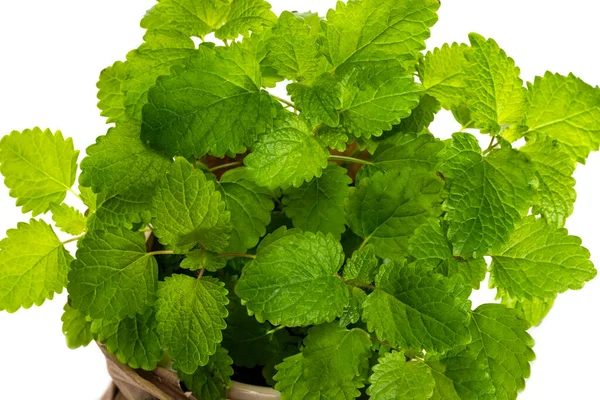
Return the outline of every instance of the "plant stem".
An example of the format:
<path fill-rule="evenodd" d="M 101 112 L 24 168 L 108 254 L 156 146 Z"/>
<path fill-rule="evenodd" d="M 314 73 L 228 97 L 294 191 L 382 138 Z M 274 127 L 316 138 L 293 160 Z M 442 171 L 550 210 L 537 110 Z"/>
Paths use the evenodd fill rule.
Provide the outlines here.
<path fill-rule="evenodd" d="M 77 241 L 85 236 L 86 235 L 82 235 L 74 237 L 73 237 L 62 242 L 61 243 L 62 245 L 66 245 L 65 244 Z"/>
<path fill-rule="evenodd" d="M 289 107 L 296 109 L 295 105 L 289 101 L 280 97 L 274 95 L 270 95 L 274 98 L 280 102 L 284 104 Z"/>
<path fill-rule="evenodd" d="M 363 250 L 366 245 L 368 242 L 371 236 L 369 236 L 365 238 L 361 244 L 358 250 L 359 251 Z"/>
<path fill-rule="evenodd" d="M 222 254 L 218 254 L 216 257 L 220 258 L 231 257 L 240 257 L 244 258 L 255 259 L 256 257 L 256 256 L 251 254 L 235 253 L 226 253 Z"/>
<path fill-rule="evenodd" d="M 172 250 L 157 250 L 159 251 L 153 251 L 146 254 L 149 255 L 153 255 L 151 256 L 158 255 L 170 255 L 174 254 L 174 251 Z"/>
<path fill-rule="evenodd" d="M 240 341 L 246 343 L 256 341 L 266 336 L 271 335 L 280 330 L 284 329 L 286 327 L 283 325 L 281 325 L 277 327 L 270 330 L 266 332 L 262 335 L 249 339 Z"/>
<path fill-rule="evenodd" d="M 214 167 L 209 169 L 210 172 L 213 172 L 217 170 L 229 167 L 237 166 L 242 165 L 242 161 L 234 161 L 236 162 L 232 162 L 220 165 Z"/>
<path fill-rule="evenodd" d="M 85 201 L 84 203 L 83 199 L 80 194 L 76 192 L 71 188 L 69 188 L 68 191 L 78 198 L 85 206 Z"/>
<path fill-rule="evenodd" d="M 377 337 L 370 336 L 370 340 L 376 343 L 378 343 L 385 346 L 389 347 L 395 350 L 399 351 L 400 350 L 389 343 L 385 341 L 382 341 L 376 338 Z"/>
<path fill-rule="evenodd" d="M 330 155 L 328 160 L 335 160 L 361 164 L 366 165 L 375 165 L 372 162 L 365 160 L 353 157 L 337 155 Z"/>
<path fill-rule="evenodd" d="M 495 144 L 496 137 L 494 136 L 492 136 L 490 143 L 487 148 L 482 154 L 484 155 L 489 153 L 490 152 L 497 146 L 499 142 L 496 142 Z"/>
<path fill-rule="evenodd" d="M 197 278 L 195 279 L 201 279 L 205 271 L 205 267 L 203 267 L 198 274 Z"/>
<path fill-rule="evenodd" d="M 362 284 L 356 283 L 349 281 L 343 281 L 346 285 L 363 289 L 373 290 L 373 291 L 377 290 L 377 287 L 375 285 L 367 284 Z"/>

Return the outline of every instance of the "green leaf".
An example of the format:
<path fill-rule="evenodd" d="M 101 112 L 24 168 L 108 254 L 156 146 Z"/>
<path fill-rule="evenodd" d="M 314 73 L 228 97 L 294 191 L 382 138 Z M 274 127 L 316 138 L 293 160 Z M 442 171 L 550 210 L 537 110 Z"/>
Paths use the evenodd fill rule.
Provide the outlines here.
<path fill-rule="evenodd" d="M 530 85 L 528 93 L 529 106 L 525 123 L 529 128 L 529 133 L 538 133 L 546 135 L 556 140 L 563 145 L 563 149 L 576 161 L 583 163 L 591 151 L 597 151 L 600 145 L 600 102 L 597 89 L 587 84 L 573 75 L 564 76 L 548 72 L 542 77 L 536 77 L 534 83 Z"/>
<path fill-rule="evenodd" d="M 241 34 L 246 37 L 249 31 L 260 31 L 265 26 L 271 25 L 276 19 L 275 15 L 270 11 L 270 5 L 262 0 L 159 0 L 158 4 L 147 13 L 141 23 L 142 27 L 149 30 L 171 30 L 176 31 L 187 37 L 195 36 L 202 38 L 207 34 L 214 31 L 217 38 L 224 39 L 235 39 Z"/>
<path fill-rule="evenodd" d="M 535 298 L 531 300 L 525 299 L 518 300 L 518 299 L 512 297 L 505 292 L 498 290 L 498 297 L 502 297 L 502 304 L 506 305 L 507 307 L 515 309 L 523 319 L 527 320 L 532 326 L 539 326 L 549 312 L 554 304 L 555 298 L 545 299 Z"/>
<path fill-rule="evenodd" d="M 220 252 L 227 246 L 231 229 L 229 212 L 225 210 L 225 206 L 220 193 L 216 190 L 212 181 L 208 181 L 200 170 L 195 170 L 191 164 L 182 158 L 177 158 L 170 169 L 162 180 L 158 184 L 153 202 L 153 231 L 162 244 L 170 246 L 174 251 L 183 253 L 191 249 L 198 244 L 211 251 Z"/>
<path fill-rule="evenodd" d="M 67 345 L 70 349 L 74 349 L 87 346 L 93 339 L 91 329 L 92 320 L 66 303 L 64 307 L 64 312 L 61 318 L 62 323 L 62 330 L 66 339 Z"/>
<path fill-rule="evenodd" d="M 363 330 L 357 329 L 348 330 L 332 323 L 311 328 L 304 342 L 305 346 L 300 354 L 285 359 L 283 363 L 276 366 L 278 372 L 274 377 L 277 382 L 275 388 L 283 393 L 284 397 L 291 400 L 310 398 L 347 399 L 358 397 L 361 393 L 356 389 L 364 386 L 360 377 L 368 367 L 368 359 L 370 355 L 371 342 L 368 335 Z"/>
<path fill-rule="evenodd" d="M 17 200 L 16 205 L 22 207 L 23 214 L 31 211 L 33 216 L 47 212 L 51 203 L 61 203 L 72 186 L 75 180 L 79 152 L 74 150 L 72 138 L 64 139 L 61 132 L 57 130 L 54 134 L 49 130 L 43 131 L 37 127 L 32 130 L 27 129 L 22 132 L 14 131 L 0 140 L 0 171 L 5 178 L 4 183 L 10 190 L 9 195 Z"/>
<path fill-rule="evenodd" d="M 225 267 L 227 262 L 226 258 L 219 258 L 215 253 L 208 251 L 204 249 L 199 249 L 190 252 L 186 254 L 186 258 L 181 262 L 180 267 L 194 271 L 200 270 L 204 268 L 208 271 L 216 271 Z"/>
<path fill-rule="evenodd" d="M 226 328 L 225 318 L 227 314 L 226 306 L 228 302 L 227 293 L 223 283 L 211 277 L 204 277 L 197 279 L 180 274 L 176 274 L 169 277 L 159 286 L 158 299 L 155 306 L 158 325 L 158 333 L 164 347 L 175 362 L 174 368 L 187 374 L 193 374 L 199 366 L 203 366 L 209 364 L 209 357 L 217 352 L 217 346 L 222 340 L 222 330 Z"/>
<path fill-rule="evenodd" d="M 437 274 L 430 274 L 413 264 L 392 262 L 382 265 L 376 279 L 376 289 L 367 298 L 364 304 L 363 319 L 368 325 L 369 331 L 376 333 L 377 337 L 399 348 L 417 350 L 424 349 L 428 352 L 443 352 L 470 341 L 468 327 L 471 303 L 467 298 L 469 293 L 465 291 L 459 280 L 446 278 Z"/>
<path fill-rule="evenodd" d="M 474 136 L 466 133 L 455 133 L 449 146 L 440 154 L 441 164 L 438 169 L 443 173 L 450 191 L 446 206 L 447 210 L 446 218 L 449 222 L 448 237 L 453 245 L 455 256 L 478 257 L 487 253 L 491 247 L 504 241 L 515 225 L 527 212 L 533 201 L 536 180 L 532 163 L 526 155 L 515 150 L 506 148 L 495 151 L 484 157 Z"/>
<path fill-rule="evenodd" d="M 50 209 L 52 213 L 52 218 L 57 228 L 71 235 L 78 235 L 87 230 L 87 219 L 81 212 L 70 206 L 64 203 L 59 204 L 55 203 L 50 203 Z"/>
<path fill-rule="evenodd" d="M 93 321 L 91 329 L 97 336 L 97 340 L 106 345 L 108 351 L 116 355 L 119 361 L 135 369 L 140 368 L 149 371 L 155 369 L 158 363 L 163 358 L 163 350 L 157 332 L 157 325 L 153 309 L 148 309 L 145 313 L 115 321 L 97 320 Z"/>
<path fill-rule="evenodd" d="M 234 222 L 226 252 L 243 253 L 257 245 L 259 238 L 266 234 L 266 226 L 271 222 L 271 212 L 274 207 L 270 191 L 257 185 L 250 177 L 246 168 L 237 168 L 226 172 L 221 176 L 220 183 L 216 185 L 216 189 L 222 193 L 222 197 L 231 216 L 231 221 Z"/>
<path fill-rule="evenodd" d="M 265 238 L 259 246 L 255 259 L 244 267 L 241 277 L 235 289 L 236 293 L 245 303 L 248 309 L 261 322 L 267 320 L 274 325 L 299 326 L 329 322 L 340 315 L 348 302 L 349 295 L 348 290 L 340 278 L 336 275 L 343 263 L 344 257 L 341 245 L 330 235 L 316 234 L 294 230 L 286 231 L 281 229 Z"/>
<path fill-rule="evenodd" d="M 348 185 L 352 183 L 352 179 L 347 174 L 347 170 L 334 163 L 329 163 L 328 167 L 324 169 L 321 176 L 310 181 L 297 188 L 290 188 L 284 191 L 283 203 L 286 215 L 292 219 L 294 226 L 305 231 L 329 233 L 339 239 L 342 233 L 346 230 L 345 223 L 345 217 L 344 202 L 349 192 Z"/>
<path fill-rule="evenodd" d="M 436 12 L 439 7 L 439 0 L 412 0 L 401 2 L 393 0 L 362 0 L 347 3 L 337 2 L 335 10 L 331 9 L 327 14 L 327 24 L 324 30 L 324 40 L 323 51 L 335 68 L 342 66 L 346 69 L 370 65 L 379 66 L 388 64 L 401 66 L 408 71 L 413 70 L 421 50 L 425 49 L 424 41 L 429 37 L 429 29 L 437 20 Z"/>
<path fill-rule="evenodd" d="M 383 171 L 400 170 L 407 168 L 411 168 L 415 170 L 429 171 L 433 171 L 438 161 L 438 153 L 444 148 L 444 144 L 430 134 L 425 133 L 420 135 L 412 134 L 403 134 L 395 135 L 390 138 L 385 140 L 380 144 L 375 152 L 371 161 L 375 165 L 365 168 L 371 173 L 378 169 Z"/>
<path fill-rule="evenodd" d="M 497 44 L 493 39 L 486 39 L 472 32 L 469 36 L 471 44 L 471 50 L 465 53 L 471 64 L 468 69 L 468 103 L 475 126 L 481 129 L 482 133 L 488 133 L 495 134 L 499 133 L 503 125 L 522 122 L 524 116 L 526 101 L 526 91 L 523 85 L 523 81 L 519 78 L 520 70 L 515 64 Z"/>
<path fill-rule="evenodd" d="M 360 320 L 362 313 L 363 305 L 367 295 L 363 290 L 357 287 L 350 287 L 350 297 L 349 304 L 345 308 L 337 323 L 341 327 L 345 327 L 351 324 L 356 324 Z"/>
<path fill-rule="evenodd" d="M 226 399 L 226 389 L 231 386 L 231 377 L 234 372 L 231 366 L 233 362 L 227 351 L 223 347 L 218 347 L 215 353 L 210 357 L 207 365 L 197 368 L 193 374 L 187 374 L 183 372 L 179 372 L 179 376 L 186 386 L 194 395 L 197 399 Z"/>
<path fill-rule="evenodd" d="M 80 177 L 80 183 L 84 186 L 90 187 L 97 193 L 103 191 L 110 196 L 130 192 L 147 191 L 154 188 L 158 179 L 164 174 L 171 164 L 171 160 L 148 147 L 140 140 L 140 123 L 127 121 L 118 123 L 116 127 L 109 129 L 107 135 L 98 137 L 96 143 L 87 148 L 87 156 L 81 163 L 82 173 Z"/>
<path fill-rule="evenodd" d="M 533 340 L 526 331 L 530 327 L 526 321 L 518 317 L 515 311 L 499 304 L 485 304 L 474 310 L 471 325 L 472 342 L 466 346 L 450 352 L 441 360 L 445 367 L 444 375 L 451 379 L 457 392 L 461 399 L 515 400 L 519 392 L 525 388 L 525 378 L 529 377 L 530 371 L 529 362 L 533 360 L 535 356 L 532 350 Z"/>
<path fill-rule="evenodd" d="M 224 24 L 216 30 L 215 35 L 219 39 L 225 40 L 229 39 L 233 40 L 237 38 L 240 34 L 244 36 L 248 36 L 248 31 L 260 32 L 264 26 L 268 26 L 274 23 L 278 19 L 271 11 L 271 6 L 268 2 L 261 0 L 231 0 L 230 5 L 230 10 Z"/>
<path fill-rule="evenodd" d="M 373 136 L 379 136 L 385 131 L 392 129 L 392 126 L 397 124 L 410 115 L 412 109 L 416 108 L 423 93 L 421 86 L 416 83 L 413 76 L 404 72 L 398 68 L 380 69 L 370 69 L 360 72 L 354 71 L 342 79 L 343 90 L 342 99 L 341 122 L 345 129 L 357 137 L 369 138 Z"/>
<path fill-rule="evenodd" d="M 96 211 L 97 207 L 97 194 L 93 192 L 91 188 L 80 185 L 78 188 L 80 193 L 80 197 L 82 201 L 88 208 L 90 213 Z"/>
<path fill-rule="evenodd" d="M 73 307 L 95 319 L 120 320 L 127 316 L 133 317 L 137 313 L 144 313 L 154 302 L 158 276 L 157 262 L 151 254 L 146 252 L 144 234 L 117 227 L 112 227 L 102 231 L 90 230 L 80 242 L 76 259 L 70 266 L 68 289 Z"/>
<path fill-rule="evenodd" d="M 102 115 L 108 118 L 107 123 L 117 122 L 140 121 L 142 114 L 142 107 L 148 102 L 148 91 L 153 86 L 159 76 L 168 75 L 172 67 L 183 63 L 196 53 L 194 44 L 190 37 L 170 29 L 161 31 L 149 31 L 144 37 L 145 42 L 139 48 L 128 53 L 126 62 L 118 61 L 111 66 L 103 70 L 97 83 L 98 91 L 99 107 Z"/>
<path fill-rule="evenodd" d="M 553 299 L 557 293 L 561 293 L 569 289 L 581 289 L 585 282 L 591 280 L 597 273 L 592 263 L 589 259 L 590 255 L 588 250 L 581 246 L 581 240 L 577 237 L 568 235 L 567 229 L 549 227 L 545 219 L 536 219 L 532 215 L 519 222 L 505 243 L 495 246 L 492 251 L 492 257 L 490 286 L 506 291 L 509 295 L 518 299 Z"/>
<path fill-rule="evenodd" d="M 433 122 L 435 115 L 440 109 L 440 104 L 437 99 L 425 93 L 421 98 L 418 106 L 412 110 L 409 116 L 401 120 L 400 124 L 393 126 L 392 132 L 398 132 L 420 134 L 424 132 L 428 132 L 427 128 Z"/>
<path fill-rule="evenodd" d="M 344 270 L 344 279 L 350 281 L 354 281 L 357 283 L 364 285 L 368 285 L 372 284 L 376 274 L 377 274 L 379 265 L 380 264 L 379 260 L 375 254 L 374 246 L 371 244 L 367 244 L 364 248 L 354 251 L 351 258 L 347 260 Z"/>
<path fill-rule="evenodd" d="M 574 210 L 573 204 L 576 199 L 575 180 L 572 176 L 576 167 L 575 162 L 560 143 L 548 137 L 536 137 L 531 139 L 520 150 L 528 155 L 534 164 L 539 185 L 537 193 L 537 201 L 533 210 L 534 214 L 541 214 L 552 226 L 563 227 L 566 219 Z"/>
<path fill-rule="evenodd" d="M 468 85 L 467 77 L 465 73 L 467 66 L 467 62 L 465 56 L 468 46 L 464 44 L 451 43 L 451 45 L 445 44 L 440 48 L 436 48 L 432 51 L 428 52 L 423 59 L 419 68 L 419 77 L 427 93 L 437 99 L 442 107 L 449 110 L 464 103 L 466 99 L 466 93 Z"/>
<path fill-rule="evenodd" d="M 149 11 L 141 22 L 142 27 L 149 30 L 173 30 L 181 33 L 188 37 L 195 36 L 202 38 L 206 35 L 222 25 L 229 12 L 231 0 L 158 0 L 158 3 Z"/>
<path fill-rule="evenodd" d="M 340 119 L 339 111 L 342 106 L 341 98 L 343 90 L 342 85 L 335 77 L 328 73 L 325 73 L 318 76 L 314 81 L 309 84 L 301 83 L 292 83 L 287 86 L 287 91 L 295 105 L 301 110 L 301 114 L 311 122 L 315 126 L 322 123 L 331 127 L 335 127 L 339 125 Z"/>
<path fill-rule="evenodd" d="M 245 146 L 252 144 L 258 135 L 267 131 L 271 128 L 273 118 L 272 101 L 267 92 L 261 90 L 260 66 L 254 55 L 246 51 L 235 42 L 229 48 L 201 46 L 196 55 L 189 60 L 185 67 L 174 68 L 169 76 L 160 77 L 148 95 L 149 102 L 143 108 L 142 140 L 169 155 L 201 156 L 207 153 L 219 157 L 227 153 L 239 153 L 245 151 Z"/>
<path fill-rule="evenodd" d="M 399 170 L 393 170 L 383 173 L 378 171 L 370 177 L 365 177 L 359 181 L 356 189 L 352 191 L 346 205 L 348 223 L 353 232 L 364 238 L 366 242 L 373 244 L 377 255 L 383 258 L 392 258 L 405 255 L 408 248 L 408 239 L 413 234 L 414 230 L 429 218 L 440 214 L 441 192 L 443 185 L 442 181 L 432 172 L 425 172 L 415 171 L 410 168 Z"/>
<path fill-rule="evenodd" d="M 259 185 L 273 189 L 280 187 L 285 189 L 291 186 L 298 187 L 305 181 L 309 181 L 314 177 L 321 177 L 322 170 L 327 167 L 329 153 L 325 150 L 324 145 L 311 131 L 305 122 L 292 112 L 283 111 L 275 121 L 272 131 L 264 135 L 254 144 L 252 153 L 244 158 L 244 162 L 252 179 Z"/>
<path fill-rule="evenodd" d="M 487 272 L 487 264 L 483 258 L 469 259 L 465 259 L 458 257 L 454 257 L 452 251 L 452 244 L 448 241 L 445 229 L 443 230 L 440 219 L 430 219 L 415 231 L 409 242 L 409 253 L 416 260 L 415 263 L 421 268 L 428 268 L 448 277 L 457 276 L 467 285 L 475 289 L 479 289 L 481 281 L 484 279 Z"/>
<path fill-rule="evenodd" d="M 152 201 L 153 200 L 155 187 L 143 190 L 128 192 L 114 195 L 104 192 L 98 193 L 97 198 L 97 210 L 88 218 L 88 230 L 100 229 L 106 226 L 111 226 L 132 228 L 134 223 L 149 223 L 151 218 Z"/>
<path fill-rule="evenodd" d="M 373 367 L 373 374 L 369 379 L 371 384 L 366 393 L 374 400 L 400 399 L 421 400 L 426 400 L 432 397 L 435 384 L 431 371 L 423 361 L 406 361 L 405 355 L 401 352 L 394 351 L 379 359 L 379 363 Z"/>
<path fill-rule="evenodd" d="M 67 282 L 67 275 L 69 267 L 73 258 L 64 248 L 51 226 L 40 220 L 31 219 L 29 223 L 19 222 L 16 229 L 9 229 L 6 234 L 8 236 L 0 241 L 0 310 L 5 310 L 11 313 L 23 308 L 29 308 L 34 304 L 38 306 L 43 304 L 46 299 L 52 299 L 55 293 L 61 293 Z"/>
<path fill-rule="evenodd" d="M 310 33 L 310 28 L 305 20 L 288 11 L 284 11 L 280 16 L 277 24 L 272 27 L 272 35 L 268 40 L 267 44 L 268 54 L 267 59 L 273 67 L 277 70 L 279 74 L 287 79 L 298 81 L 310 81 L 318 75 L 321 62 L 316 37 Z"/>

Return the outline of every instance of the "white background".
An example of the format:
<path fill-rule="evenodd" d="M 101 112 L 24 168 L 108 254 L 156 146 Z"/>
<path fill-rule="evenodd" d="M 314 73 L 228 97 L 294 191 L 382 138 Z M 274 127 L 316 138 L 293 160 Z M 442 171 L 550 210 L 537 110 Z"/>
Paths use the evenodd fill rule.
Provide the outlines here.
<path fill-rule="evenodd" d="M 65 135 L 73 137 L 77 148 L 84 149 L 107 129 L 96 107 L 96 82 L 101 69 L 124 57 L 127 52 L 140 44 L 143 33 L 138 23 L 145 11 L 154 4 L 154 0 L 54 0 L 1 0 L 0 5 L 0 135 L 35 126 L 62 130 Z M 451 41 L 465 42 L 472 31 L 494 38 L 521 68 L 523 79 L 529 81 L 548 70 L 565 74 L 571 72 L 594 86 L 600 84 L 600 54 L 598 50 L 600 3 L 596 0 L 444 0 L 439 13 L 439 23 L 433 28 L 428 50 Z M 101 354 L 93 345 L 73 351 L 66 347 L 61 331 L 60 319 L 65 298 L 64 294 L 38 307 L 12 314 L 0 312 L 0 399 L 98 399 L 109 381 Z M 600 277 L 580 291 L 563 294 L 542 326 L 531 331 L 536 341 L 537 360 L 532 364 L 532 377 L 520 399 L 531 400 L 600 398 L 598 361 L 600 357 L 599 337 Z M 592 154 L 586 166 L 579 166 L 576 172 L 578 198 L 575 212 L 567 224 L 571 234 L 578 235 L 592 252 L 594 261 L 600 266 L 600 226 L 598 176 L 600 172 L 600 154 Z M 0 190 L 0 232 L 30 218 L 17 210 L 3 186 Z M 274 11 L 291 10 L 324 12 L 335 4 L 333 0 L 273 1 Z M 434 123 L 433 132 L 446 138 L 457 126 L 442 112 Z M 475 301 L 489 301 L 493 296 L 492 291 L 484 291 Z"/>

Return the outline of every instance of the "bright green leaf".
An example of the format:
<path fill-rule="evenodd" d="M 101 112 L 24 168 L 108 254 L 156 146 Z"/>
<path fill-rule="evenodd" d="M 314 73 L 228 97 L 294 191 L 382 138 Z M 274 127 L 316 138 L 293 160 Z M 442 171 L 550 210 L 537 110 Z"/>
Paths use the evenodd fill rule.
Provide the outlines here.
<path fill-rule="evenodd" d="M 50 209 L 52 213 L 52 218 L 57 228 L 71 235 L 81 235 L 87 228 L 87 219 L 81 212 L 70 206 L 64 203 L 59 204 L 55 203 L 50 203 Z"/>
<path fill-rule="evenodd" d="M 181 262 L 180 267 L 193 271 L 197 271 L 203 269 L 203 268 L 209 271 L 216 271 L 225 267 L 227 262 L 226 258 L 219 258 L 215 253 L 208 251 L 204 249 L 197 249 L 199 250 L 194 250 L 186 254 L 186 258 Z"/>
<path fill-rule="evenodd" d="M 64 307 L 64 312 L 61 318 L 62 323 L 62 330 L 66 338 L 67 346 L 71 349 L 75 349 L 83 346 L 87 346 L 93 339 L 91 328 L 92 320 L 66 303 Z"/>
<path fill-rule="evenodd" d="M 463 287 L 459 280 L 446 278 L 437 274 L 431 274 L 411 264 L 391 262 L 382 265 L 376 279 L 376 289 L 367 298 L 364 304 L 363 319 L 368 325 L 369 331 L 375 332 L 378 338 L 400 348 L 416 350 L 424 349 L 429 352 L 444 352 L 458 345 L 468 343 L 470 338 L 468 328 L 471 304 Z"/>
<path fill-rule="evenodd" d="M 166 175 L 158 184 L 153 202 L 153 232 L 163 244 L 171 246 L 177 252 L 185 252 L 199 244 L 208 250 L 218 252 L 227 247 L 231 227 L 230 222 L 230 213 L 225 210 L 225 205 L 220 193 L 216 190 L 212 181 L 208 181 L 202 172 L 194 169 L 192 165 L 182 158 L 177 158 Z"/>
<path fill-rule="evenodd" d="M 207 365 L 199 367 L 193 374 L 187 374 L 183 372 L 179 372 L 179 376 L 189 390 L 199 399 L 215 400 L 220 399 L 226 399 L 226 389 L 231 386 L 231 377 L 234 372 L 231 366 L 233 362 L 227 351 L 223 347 L 218 347 L 215 353 L 210 357 Z"/>
<path fill-rule="evenodd" d="M 252 153 L 244 158 L 244 162 L 252 179 L 259 185 L 274 189 L 280 187 L 285 189 L 291 186 L 298 187 L 305 181 L 309 181 L 314 177 L 321 177 L 322 170 L 327 167 L 328 153 L 319 139 L 315 137 L 305 122 L 293 113 L 283 111 L 275 121 L 272 131 L 263 135 L 253 147 Z"/>
<path fill-rule="evenodd" d="M 431 371 L 423 361 L 407 361 L 403 353 L 394 351 L 385 355 L 383 358 L 379 359 L 379 363 L 373 367 L 373 374 L 369 379 L 371 385 L 367 391 L 371 399 L 376 400 L 398 399 L 415 400 L 426 400 L 432 397 L 435 384 Z"/>
<path fill-rule="evenodd" d="M 5 178 L 4 183 L 10 190 L 9 195 L 17 200 L 17 206 L 21 206 L 24 213 L 31 211 L 33 216 L 47 212 L 51 203 L 61 203 L 72 186 L 75 180 L 79 152 L 74 150 L 72 138 L 64 139 L 61 132 L 57 130 L 54 134 L 49 130 L 43 131 L 37 127 L 32 130 L 27 129 L 22 132 L 13 131 L 10 135 L 4 136 L 0 142 L 0 171 Z"/>
<path fill-rule="evenodd" d="M 355 251 L 350 259 L 348 259 L 344 268 L 344 279 L 350 281 L 355 281 L 360 284 L 364 285 L 368 285 L 372 284 L 376 274 L 377 274 L 380 262 L 375 253 L 374 247 L 372 244 L 368 244 L 363 248 Z"/>
<path fill-rule="evenodd" d="M 339 111 L 342 106 L 341 99 L 343 90 L 342 85 L 335 77 L 328 73 L 325 73 L 318 76 L 314 81 L 309 84 L 301 83 L 292 83 L 287 86 L 287 91 L 295 105 L 301 110 L 301 114 L 310 121 L 313 125 L 324 124 L 331 127 L 336 127 L 340 121 L 340 116 Z"/>
<path fill-rule="evenodd" d="M 330 233 L 338 239 L 346 229 L 345 224 L 345 217 L 344 202 L 349 192 L 348 185 L 352 183 L 352 179 L 347 174 L 347 170 L 331 162 L 321 176 L 310 181 L 297 188 L 290 188 L 285 191 L 283 200 L 285 214 L 293 220 L 294 227 L 299 228 L 305 231 Z"/>
<path fill-rule="evenodd" d="M 256 258 L 244 267 L 241 277 L 235 289 L 237 295 L 244 300 L 249 311 L 255 314 L 259 321 L 267 320 L 275 325 L 298 326 L 328 322 L 340 315 L 347 304 L 349 295 L 348 290 L 337 274 L 343 263 L 344 257 L 342 247 L 331 235 L 325 236 L 320 232 L 316 234 L 294 230 L 287 231 L 279 230 L 265 238 L 259 247 Z"/>
<path fill-rule="evenodd" d="M 158 299 L 155 306 L 158 325 L 158 333 L 164 347 L 175 362 L 174 368 L 188 374 L 193 374 L 199 366 L 203 366 L 209 364 L 209 357 L 217 351 L 217 346 L 222 340 L 222 330 L 226 328 L 225 318 L 227 314 L 226 306 L 228 302 L 227 293 L 223 283 L 211 277 L 204 277 L 197 279 L 179 274 L 175 274 L 165 280 L 160 286 L 158 292 Z"/>
<path fill-rule="evenodd" d="M 0 310 L 5 310 L 11 313 L 23 308 L 29 308 L 34 304 L 39 306 L 47 299 L 52 299 L 55 293 L 61 293 L 67 282 L 67 275 L 72 259 L 71 255 L 66 251 L 50 225 L 46 224 L 44 221 L 31 219 L 29 223 L 18 223 L 17 228 L 7 230 L 7 237 L 0 241 Z"/>
<path fill-rule="evenodd" d="M 106 230 L 88 232 L 80 242 L 76 259 L 71 265 L 68 288 L 73 307 L 95 319 L 119 320 L 127 316 L 133 317 L 137 313 L 143 313 L 154 303 L 158 277 L 157 263 L 153 256 L 146 252 L 144 234 L 140 232 L 133 232 L 124 228 L 114 227 Z"/>

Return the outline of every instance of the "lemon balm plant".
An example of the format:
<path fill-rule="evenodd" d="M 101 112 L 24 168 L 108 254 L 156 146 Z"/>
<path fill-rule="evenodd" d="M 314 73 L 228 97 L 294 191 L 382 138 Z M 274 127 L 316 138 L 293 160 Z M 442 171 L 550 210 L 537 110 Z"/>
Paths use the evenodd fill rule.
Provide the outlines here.
<path fill-rule="evenodd" d="M 0 143 L 0 170 L 18 206 L 35 218 L 8 231 L 0 246 L 0 308 L 9 312 L 39 304 L 68 288 L 63 327 L 70 348 L 100 342 L 123 363 L 143 371 L 170 364 L 188 390 L 201 399 L 222 399 L 232 379 L 274 386 L 287 399 L 321 398 L 514 399 L 524 387 L 534 355 L 528 329 L 540 323 L 560 292 L 580 288 L 597 274 L 581 241 L 562 228 L 575 203 L 573 171 L 600 145 L 600 91 L 575 77 L 548 73 L 525 85 L 513 60 L 492 40 L 471 33 L 468 44 L 449 44 L 422 54 L 440 3 L 436 0 L 357 0 L 338 4 L 324 16 L 286 11 L 277 18 L 263 0 L 162 0 L 143 18 L 144 44 L 102 72 L 98 84 L 99 109 L 113 126 L 86 151 L 77 186 L 78 151 L 59 133 L 36 128 L 6 135 Z M 440 108 L 451 110 L 464 129 L 447 140 L 436 139 L 427 128 Z M 472 308 L 469 298 L 487 275 L 501 301 Z M 85 214 L 63 202 L 69 190 L 85 204 Z M 286 85 L 289 99 L 270 94 L 277 83 Z M 71 255 L 63 245 L 77 240 L 77 252 Z M 50 211 L 56 228 L 38 217 Z M 73 235 L 61 243 L 54 229 Z M 481 149 L 478 137 L 488 136 L 489 147 Z"/>

